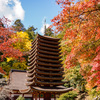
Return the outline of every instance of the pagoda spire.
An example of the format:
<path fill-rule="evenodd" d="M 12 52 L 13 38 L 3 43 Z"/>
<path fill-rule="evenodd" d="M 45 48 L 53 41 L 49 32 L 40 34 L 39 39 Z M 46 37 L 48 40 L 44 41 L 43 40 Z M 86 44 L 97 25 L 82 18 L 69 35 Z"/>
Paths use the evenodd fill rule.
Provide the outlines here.
<path fill-rule="evenodd" d="M 46 34 L 46 17 L 44 20 L 44 37 Z"/>

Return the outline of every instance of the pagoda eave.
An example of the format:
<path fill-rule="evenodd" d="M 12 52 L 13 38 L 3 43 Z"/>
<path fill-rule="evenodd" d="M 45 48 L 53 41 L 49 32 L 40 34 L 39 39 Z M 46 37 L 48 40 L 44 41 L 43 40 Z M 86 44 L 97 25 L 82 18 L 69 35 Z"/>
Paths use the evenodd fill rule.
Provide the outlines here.
<path fill-rule="evenodd" d="M 49 41 L 42 39 L 40 39 L 40 42 L 51 44 L 55 44 L 58 45 L 60 43 L 58 42 Z"/>
<path fill-rule="evenodd" d="M 33 77 L 33 75 L 37 72 L 35 71 L 32 73 L 27 73 L 28 78 L 29 77 Z"/>
<path fill-rule="evenodd" d="M 62 80 L 64 78 L 62 77 L 46 77 L 38 75 L 34 76 L 39 79 L 50 80 Z"/>
<path fill-rule="evenodd" d="M 38 37 L 45 40 L 53 41 L 57 42 L 61 39 L 55 38 L 54 38 L 46 36 L 42 36 L 38 34 Z"/>
<path fill-rule="evenodd" d="M 37 53 L 38 56 L 46 58 L 58 59 L 62 58 L 59 56 L 53 56 L 49 55 L 51 56 L 45 54 Z"/>
<path fill-rule="evenodd" d="M 36 61 L 35 60 L 34 64 L 27 68 L 28 69 L 33 69 L 33 65 L 34 67 L 36 65 Z M 29 63 L 28 65 L 30 65 Z"/>
<path fill-rule="evenodd" d="M 37 64 L 40 65 L 47 66 L 58 67 L 62 67 L 62 65 L 61 64 L 57 64 L 45 63 L 38 61 Z"/>
<path fill-rule="evenodd" d="M 47 82 L 36 80 L 28 83 L 29 87 L 31 85 L 33 85 L 37 83 L 39 85 L 50 85 L 48 86 L 52 85 L 55 86 L 59 85 L 63 85 L 65 83 L 63 82 Z"/>
<path fill-rule="evenodd" d="M 60 60 L 56 60 L 48 59 L 37 57 L 39 61 L 41 61 L 48 62 L 46 61 L 53 63 L 61 63 L 61 61 Z"/>
<path fill-rule="evenodd" d="M 47 51 L 42 50 L 38 49 L 39 54 L 40 53 L 48 54 L 51 55 L 49 54 L 53 55 L 58 56 L 61 54 L 59 53 Z"/>
<path fill-rule="evenodd" d="M 43 70 L 56 71 L 63 71 L 63 68 L 57 68 L 47 67 L 43 67 L 37 66 L 36 70 L 37 69 Z"/>
<path fill-rule="evenodd" d="M 36 68 L 36 66 L 33 66 L 35 67 L 27 71 L 27 73 L 32 73 Z"/>
<path fill-rule="evenodd" d="M 35 91 L 40 92 L 44 92 L 57 93 L 64 93 L 70 91 L 74 90 L 73 89 L 72 87 L 70 88 L 66 88 L 63 86 L 58 86 L 50 88 L 51 87 L 42 87 L 32 86 L 31 88 Z"/>
<path fill-rule="evenodd" d="M 53 72 L 55 73 L 51 72 L 51 73 L 40 71 L 36 69 L 36 73 L 46 75 L 59 75 L 57 76 L 62 75 L 63 75 L 63 72 L 57 73 Z"/>
<path fill-rule="evenodd" d="M 59 85 L 63 85 L 65 83 L 63 82 L 47 82 L 36 80 L 35 82 L 39 84 L 46 85 L 56 85 L 54 86 Z"/>
<path fill-rule="evenodd" d="M 58 48 L 56 49 L 60 48 L 60 46 L 52 45 L 39 42 L 38 41 L 38 45 L 43 46 L 45 46 L 49 48 L 56 48 L 54 49 Z"/>

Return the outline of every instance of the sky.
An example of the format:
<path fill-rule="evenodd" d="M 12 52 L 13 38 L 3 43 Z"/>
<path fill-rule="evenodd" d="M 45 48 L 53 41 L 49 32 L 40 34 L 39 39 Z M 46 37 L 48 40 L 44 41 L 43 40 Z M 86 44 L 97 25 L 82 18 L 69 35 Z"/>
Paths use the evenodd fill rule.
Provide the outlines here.
<path fill-rule="evenodd" d="M 28 27 L 33 25 L 33 26 L 38 29 L 36 30 L 39 34 L 43 35 L 43 31 L 44 19 L 46 19 L 46 27 L 47 27 L 52 24 L 51 21 L 52 18 L 53 20 L 54 16 L 58 15 L 58 14 L 61 10 L 60 6 L 56 4 L 55 0 L 0 0 L 0 17 L 2 18 L 4 16 L 12 21 L 12 24 L 16 19 L 20 19 L 23 24 L 24 24 L 25 28 L 29 28 Z"/>

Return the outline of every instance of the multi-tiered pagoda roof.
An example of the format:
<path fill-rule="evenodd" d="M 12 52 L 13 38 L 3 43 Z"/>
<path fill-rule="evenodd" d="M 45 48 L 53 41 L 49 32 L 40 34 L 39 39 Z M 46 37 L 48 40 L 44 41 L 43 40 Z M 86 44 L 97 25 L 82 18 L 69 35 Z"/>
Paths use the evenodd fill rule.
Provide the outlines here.
<path fill-rule="evenodd" d="M 59 50 L 60 52 L 59 39 L 55 38 L 53 38 L 46 36 L 42 36 L 38 34 L 37 38 L 32 42 L 32 49 L 30 50 L 29 63 L 30 68 L 29 66 L 28 68 L 28 76 L 27 74 L 28 78 L 28 83 L 27 85 L 32 87 L 34 88 L 38 86 L 39 87 L 38 90 L 41 87 L 45 87 L 49 88 L 52 87 L 56 89 L 57 86 L 60 86 L 64 84 L 64 82 L 62 82 L 63 77 L 62 77 L 64 73 L 63 74 L 63 69 L 61 64 L 60 55 Z"/>

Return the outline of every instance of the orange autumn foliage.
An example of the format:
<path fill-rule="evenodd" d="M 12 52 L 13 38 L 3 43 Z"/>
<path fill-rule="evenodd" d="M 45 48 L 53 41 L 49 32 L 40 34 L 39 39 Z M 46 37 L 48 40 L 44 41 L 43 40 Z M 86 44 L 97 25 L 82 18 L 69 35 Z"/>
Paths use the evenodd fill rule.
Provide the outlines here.
<path fill-rule="evenodd" d="M 3 17 L 5 18 L 0 19 L 0 53 L 2 53 L 2 55 L 0 55 L 0 59 L 3 60 L 3 58 L 8 57 L 10 57 L 18 59 L 22 59 L 22 52 L 21 54 L 20 50 L 14 48 L 12 44 L 17 42 L 17 39 L 11 38 L 11 36 L 15 34 L 13 29 L 10 27 L 9 27 L 8 23 L 10 23 L 10 22 L 7 18 Z"/>
<path fill-rule="evenodd" d="M 78 65 L 76 64 L 80 64 L 81 65 L 81 69 L 80 71 L 81 73 L 87 81 L 88 84 L 86 85 L 90 88 L 97 86 L 97 89 L 100 89 L 100 0 L 80 0 L 79 2 L 75 3 L 74 4 L 74 0 L 57 0 L 57 3 L 63 8 L 61 12 L 55 17 L 51 20 L 53 24 L 52 26 L 55 26 L 55 32 L 60 32 L 66 29 L 64 38 L 66 42 L 67 43 L 65 44 L 72 48 L 70 53 L 66 53 L 67 55 L 66 62 L 66 68 L 68 68 Z M 66 23 L 67 24 L 70 23 L 71 23 L 71 25 L 70 27 L 66 27 Z"/>
<path fill-rule="evenodd" d="M 0 69 L 0 74 L 2 74 L 6 75 L 6 73 L 2 68 L 1 66 Z"/>

